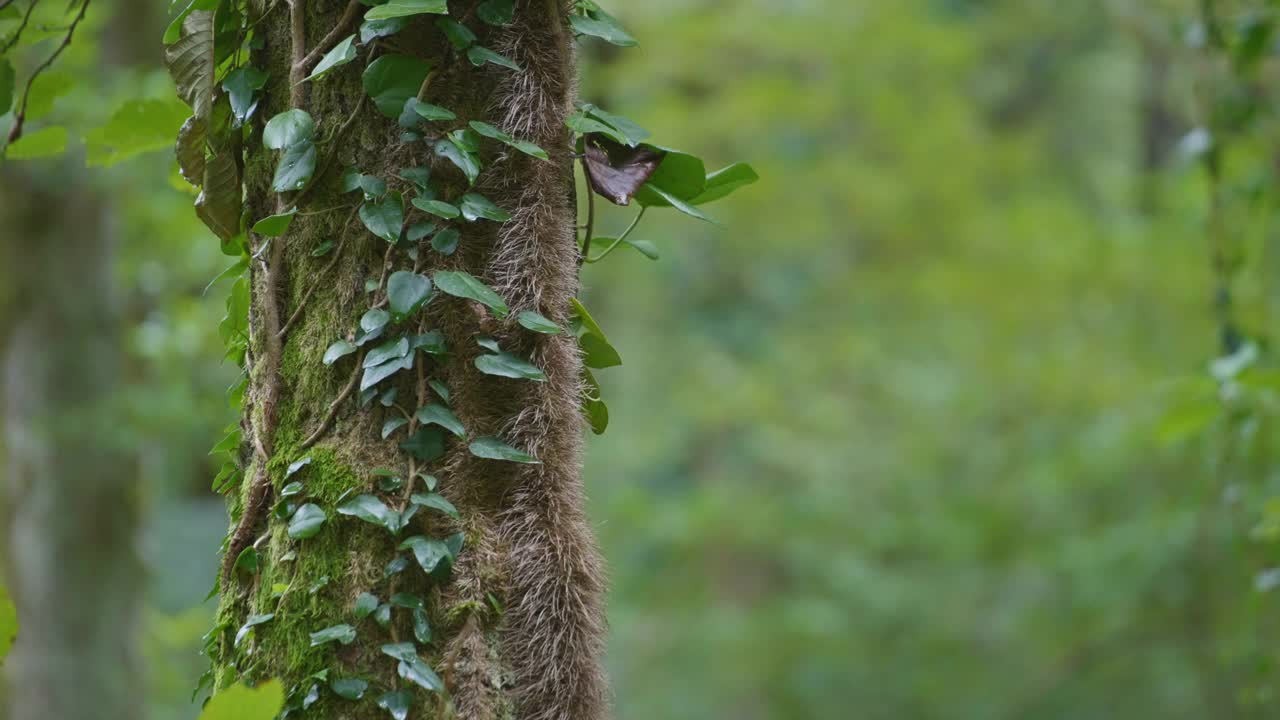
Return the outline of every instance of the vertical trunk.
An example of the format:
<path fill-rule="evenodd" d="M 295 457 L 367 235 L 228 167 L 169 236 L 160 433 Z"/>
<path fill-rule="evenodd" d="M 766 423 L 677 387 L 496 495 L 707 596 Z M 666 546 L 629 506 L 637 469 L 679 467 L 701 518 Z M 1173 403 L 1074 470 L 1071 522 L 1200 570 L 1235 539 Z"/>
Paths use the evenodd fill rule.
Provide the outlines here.
<path fill-rule="evenodd" d="M 13 230 L 3 256 L 9 290 L 4 327 L 4 406 L 6 543 L 9 579 L 21 624 L 18 640 L 5 665 L 9 681 L 9 716 L 16 720 L 55 717 L 130 720 L 141 717 L 140 668 L 134 649 L 138 630 L 137 597 L 142 572 L 133 550 L 137 511 L 133 471 L 125 448 L 112 430 L 119 422 L 118 395 L 121 355 L 112 286 L 112 239 L 107 214 L 94 191 L 68 190 L 65 167 L 51 173 L 6 173 L 0 181 L 14 192 L 3 192 L 2 226 Z"/>
<path fill-rule="evenodd" d="M 282 2 L 261 21 L 265 43 L 252 62 L 269 73 L 257 124 L 295 105 L 307 110 L 316 121 L 321 177 L 300 210 L 340 210 L 300 216 L 252 265 L 250 380 L 244 424 L 246 472 L 231 501 L 234 522 L 226 558 L 228 566 L 251 544 L 259 550 L 260 570 L 224 574 L 214 661 L 216 686 L 278 677 L 310 717 L 389 717 L 375 700 L 393 688 L 413 692 L 412 717 L 551 720 L 593 720 L 606 715 L 606 692 L 599 665 L 603 631 L 599 559 L 582 508 L 579 350 L 573 336 L 534 334 L 513 322 L 517 312 L 530 309 L 567 326 L 577 279 L 571 156 L 564 120 L 572 105 L 575 82 L 571 39 L 560 0 L 522 0 L 506 28 L 469 22 L 482 44 L 520 63 L 520 73 L 455 57 L 431 15 L 416 16 L 393 39 L 396 51 L 433 62 L 438 68 L 422 98 L 459 114 L 448 130 L 482 119 L 548 150 L 551 162 L 485 147 L 486 167 L 475 188 L 513 215 L 509 222 L 456 223 L 462 242 L 451 256 L 435 252 L 426 239 L 392 245 L 368 232 L 354 216 L 359 196 L 340 192 L 341 168 L 350 166 L 411 195 L 400 169 L 429 166 L 440 197 L 453 201 L 467 189 L 463 175 L 422 143 L 403 144 L 398 124 L 371 107 L 360 82 L 371 51 L 319 81 L 290 89 L 291 60 L 330 33 L 348 8 L 336 1 L 308 3 L 292 17 Z M 361 351 L 326 367 L 320 360 L 335 339 L 352 337 L 361 316 L 384 297 L 386 276 L 396 270 L 464 270 L 491 285 L 512 309 L 500 320 L 479 304 L 436 292 L 426 309 L 386 334 L 441 332 L 449 352 L 442 357 L 414 351 L 414 366 L 377 387 L 397 389 L 394 402 L 360 402 Z M 438 491 L 458 508 L 459 519 L 424 509 L 398 537 L 466 535 L 448 578 L 411 569 L 387 577 L 383 568 L 405 553 L 386 530 L 336 512 L 336 505 L 358 494 L 375 495 L 392 508 L 407 506 L 407 490 L 384 485 L 374 470 L 387 467 L 422 492 L 415 470 L 439 479 Z M 358 596 L 370 592 L 384 603 L 397 591 L 424 599 L 433 634 L 416 651 L 445 680 L 443 693 L 429 693 L 397 675 L 397 662 L 380 651 L 382 644 L 415 640 L 410 610 L 394 606 L 388 627 L 354 613 Z M 449 405 L 466 429 L 464 438 L 447 437 L 443 455 L 420 466 L 397 447 L 416 422 L 382 439 L 383 424 L 441 398 L 431 386 L 447 388 Z M 257 129 L 247 146 L 245 177 L 251 220 L 288 207 L 270 189 L 277 154 L 264 150 Z M 546 383 L 483 375 L 473 363 L 486 336 L 543 369 Z M 287 515 L 273 513 L 288 482 L 304 486 L 296 501 L 314 503 L 329 516 L 318 535 L 302 540 L 289 537 Z M 492 435 L 540 459 L 538 466 L 482 459 L 467 450 L 470 439 Z M 371 682 L 362 700 L 342 699 L 319 681 L 317 699 L 307 700 L 314 674 L 328 670 L 328 679 L 359 677 Z M 342 623 L 356 628 L 354 643 L 311 646 L 310 633 Z M 274 614 L 237 645 L 235 637 L 250 615 Z M 329 255 L 312 256 L 325 240 L 336 243 Z M 288 466 L 306 457 L 310 463 L 288 476 Z M 427 220 L 405 202 L 411 223 Z M 251 235 L 253 251 L 266 240 Z"/>

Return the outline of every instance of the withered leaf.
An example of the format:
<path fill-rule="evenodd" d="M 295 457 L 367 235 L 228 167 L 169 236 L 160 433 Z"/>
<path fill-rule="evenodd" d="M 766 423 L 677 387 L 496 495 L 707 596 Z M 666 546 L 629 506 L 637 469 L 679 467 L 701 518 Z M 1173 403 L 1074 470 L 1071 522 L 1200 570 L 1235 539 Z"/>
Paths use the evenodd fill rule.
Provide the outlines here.
<path fill-rule="evenodd" d="M 180 172 L 183 178 L 193 185 L 199 187 L 204 183 L 206 126 L 205 122 L 198 117 L 192 116 L 187 120 L 179 131 L 176 147 L 176 155 L 178 160 Z"/>
<path fill-rule="evenodd" d="M 590 185 L 593 191 L 617 205 L 625 206 L 629 204 L 632 197 L 654 173 L 666 154 L 647 146 L 628 147 L 598 133 L 591 133 L 584 136 L 585 164 Z"/>

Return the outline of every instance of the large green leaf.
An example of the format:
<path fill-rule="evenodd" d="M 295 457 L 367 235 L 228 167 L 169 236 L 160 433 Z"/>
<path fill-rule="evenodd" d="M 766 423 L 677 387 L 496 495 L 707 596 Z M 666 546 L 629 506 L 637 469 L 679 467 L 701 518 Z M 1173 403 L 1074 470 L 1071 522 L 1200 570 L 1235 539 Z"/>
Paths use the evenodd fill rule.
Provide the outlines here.
<path fill-rule="evenodd" d="M 478 302 L 487 306 L 499 317 L 505 316 L 509 311 L 507 304 L 493 289 L 465 271 L 437 271 L 434 276 L 435 285 L 443 292 L 453 296 Z"/>
<path fill-rule="evenodd" d="M 432 426 L 424 426 L 419 428 L 410 438 L 400 444 L 400 448 L 422 462 L 431 462 L 443 456 L 445 451 L 444 447 L 445 437 L 444 433 L 440 428 Z"/>
<path fill-rule="evenodd" d="M 375 202 L 365 202 L 359 209 L 359 217 L 367 229 L 375 235 L 391 243 L 398 242 L 404 222 L 403 196 L 398 192 L 390 192 L 379 201 Z"/>
<path fill-rule="evenodd" d="M 577 33 L 598 38 L 615 45 L 623 47 L 633 47 L 638 45 L 637 41 L 623 29 L 621 25 L 613 16 L 606 12 L 593 2 L 585 3 L 588 8 L 586 15 L 571 15 L 569 19 L 571 27 Z"/>
<path fill-rule="evenodd" d="M 266 148 L 276 150 L 281 150 L 300 142 L 314 139 L 315 125 L 313 118 L 307 111 L 300 109 L 292 109 L 276 115 L 269 120 L 263 131 L 263 143 Z"/>
<path fill-rule="evenodd" d="M 505 222 L 511 219 L 511 214 L 501 208 L 485 196 L 472 192 L 462 195 L 460 210 L 465 220 L 472 222 L 483 219 L 499 222 Z"/>
<path fill-rule="evenodd" d="M 448 14 L 447 0 L 391 0 L 387 3 L 371 8 L 365 15 L 365 20 L 380 20 L 424 14 Z"/>
<path fill-rule="evenodd" d="M 215 71 L 214 12 L 210 10 L 196 10 L 189 13 L 182 22 L 178 39 L 164 49 L 165 64 L 175 84 L 178 96 L 189 106 L 197 117 L 207 118 L 212 104 Z"/>
<path fill-rule="evenodd" d="M 312 537 L 319 533 L 321 528 L 327 519 L 327 514 L 318 506 L 310 502 L 299 507 L 290 521 L 288 528 L 288 534 L 290 538 L 299 539 L 304 539 Z"/>
<path fill-rule="evenodd" d="M 540 368 L 508 352 L 500 352 L 495 354 L 487 354 L 478 356 L 474 361 L 475 367 L 485 374 L 515 379 L 526 379 L 540 382 L 544 382 L 548 379 Z"/>
<path fill-rule="evenodd" d="M 497 65 L 517 72 L 521 71 L 521 67 L 514 61 L 490 49 L 476 45 L 471 47 L 466 51 L 466 55 L 471 64 L 478 67 L 487 63 Z"/>
<path fill-rule="evenodd" d="M 268 73 L 256 68 L 247 66 L 235 69 L 227 76 L 222 85 L 228 96 L 232 113 L 237 125 L 241 124 L 251 116 L 259 103 L 255 97 L 256 93 L 264 87 L 268 77 Z"/>
<path fill-rule="evenodd" d="M 462 171 L 467 178 L 469 183 L 473 184 L 478 177 L 481 170 L 480 163 L 473 152 L 469 151 L 452 138 L 437 141 L 433 147 L 435 153 L 439 156 L 447 159 Z"/>
<path fill-rule="evenodd" d="M 387 293 L 389 308 L 393 315 L 401 318 L 406 317 L 420 308 L 430 296 L 432 287 L 430 280 L 425 276 L 407 271 L 397 271 L 388 278 Z"/>
<path fill-rule="evenodd" d="M 411 56 L 396 54 L 390 54 L 379 57 L 370 64 L 363 74 L 362 81 L 365 91 L 373 100 L 379 111 L 388 117 L 397 118 L 401 115 L 408 100 L 415 97 L 424 79 L 431 69 L 430 63 Z M 391 3 L 373 9 L 388 8 Z"/>
<path fill-rule="evenodd" d="M 309 81 L 317 79 L 323 76 L 331 70 L 335 68 L 348 63 L 356 57 L 355 39 L 356 35 L 352 34 L 340 42 L 327 53 L 319 62 L 312 73 L 303 81 Z"/>
<path fill-rule="evenodd" d="M 646 145 L 645 147 L 665 154 L 657 169 L 648 179 L 647 184 L 654 187 L 642 187 L 635 195 L 635 199 L 644 207 L 664 207 L 674 204 L 664 194 L 674 196 L 682 201 L 688 202 L 703 193 L 706 188 L 707 178 L 705 165 L 701 159 L 688 153 L 659 147 Z"/>
<path fill-rule="evenodd" d="M 414 536 L 406 539 L 399 545 L 398 549 L 403 550 L 407 549 L 412 551 L 414 557 L 424 572 L 433 573 L 443 560 L 452 560 L 452 555 L 446 543 L 440 540 L 423 536 Z"/>
<path fill-rule="evenodd" d="M 91 166 L 108 166 L 144 153 L 167 149 L 172 146 L 175 133 L 179 132 L 187 116 L 188 110 L 177 100 L 166 101 L 148 99 L 127 101 L 117 108 L 105 124 L 85 133 L 87 164 Z"/>
<path fill-rule="evenodd" d="M 269 216 L 256 222 L 252 228 L 253 232 L 269 237 L 278 237 L 286 233 L 296 213 L 296 209 L 292 209 L 286 212 Z"/>
<path fill-rule="evenodd" d="M 310 634 L 310 646 L 314 647 L 336 641 L 344 645 L 350 645 L 356 638 L 356 631 L 350 624 L 340 624 L 331 626 Z"/>
<path fill-rule="evenodd" d="M 472 455 L 480 458 L 528 464 L 542 464 L 536 458 L 513 447 L 494 437 L 481 437 L 470 443 L 469 448 Z"/>
<path fill-rule="evenodd" d="M 580 301 L 576 298 L 570 298 L 574 316 L 571 328 L 584 351 L 584 366 L 595 369 L 602 369 L 621 365 L 622 361 L 618 352 L 609 342 L 603 331 Z"/>
<path fill-rule="evenodd" d="M 394 534 L 398 534 L 402 527 L 402 517 L 399 512 L 389 507 L 380 499 L 373 495 L 363 494 L 341 504 L 336 509 L 339 514 L 351 516 L 382 527 Z"/>
<path fill-rule="evenodd" d="M 759 180 L 758 173 L 747 163 L 737 163 L 707 175 L 704 191 L 688 202 L 695 206 L 713 202 L 727 196 L 739 188 L 753 184 Z"/>
<path fill-rule="evenodd" d="M 199 720 L 270 720 L 278 715 L 284 704 L 284 691 L 279 681 L 271 680 L 251 688 L 241 685 L 235 685 L 219 692 L 212 697 L 199 716 Z"/>
<path fill-rule="evenodd" d="M 440 404 L 430 404 L 417 410 L 415 416 L 419 422 L 424 425 L 437 424 L 457 436 L 461 437 L 465 435 L 465 429 L 462 423 L 450 409 Z"/>
<path fill-rule="evenodd" d="M 390 690 L 382 694 L 376 701 L 377 706 L 385 710 L 391 715 L 393 720 L 407 720 L 412 701 L 414 695 L 408 690 L 403 689 L 399 690 Z"/>

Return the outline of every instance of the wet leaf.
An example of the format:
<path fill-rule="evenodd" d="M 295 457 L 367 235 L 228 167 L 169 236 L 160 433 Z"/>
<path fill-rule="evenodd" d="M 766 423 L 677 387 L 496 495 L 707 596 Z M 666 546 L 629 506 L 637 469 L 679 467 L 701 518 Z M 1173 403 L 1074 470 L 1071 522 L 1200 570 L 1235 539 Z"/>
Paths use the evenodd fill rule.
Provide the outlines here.
<path fill-rule="evenodd" d="M 320 61 L 310 76 L 306 78 L 303 82 L 318 79 L 333 69 L 346 64 L 355 58 L 357 52 L 354 44 L 356 35 L 352 34 L 340 42 L 327 53 Z"/>
<path fill-rule="evenodd" d="M 460 298 L 467 299 L 482 303 L 488 307 L 499 317 L 505 316 L 509 311 L 507 304 L 493 289 L 465 271 L 439 271 L 434 274 L 434 279 L 436 287 L 447 294 Z"/>
<path fill-rule="evenodd" d="M 336 641 L 344 645 L 350 645 L 356 638 L 356 631 L 351 625 L 345 624 L 338 624 L 310 634 L 310 646 L 313 647 Z"/>

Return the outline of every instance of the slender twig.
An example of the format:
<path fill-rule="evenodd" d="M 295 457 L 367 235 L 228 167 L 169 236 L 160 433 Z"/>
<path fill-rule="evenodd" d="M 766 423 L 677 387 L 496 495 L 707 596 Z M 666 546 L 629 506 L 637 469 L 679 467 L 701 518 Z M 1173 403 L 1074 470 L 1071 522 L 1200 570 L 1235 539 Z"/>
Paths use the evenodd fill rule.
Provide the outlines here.
<path fill-rule="evenodd" d="M 350 0 L 342 16 L 328 34 L 321 40 L 319 44 L 308 53 L 300 60 L 295 60 L 293 71 L 301 74 L 305 77 L 313 65 L 326 53 L 334 47 L 356 17 L 362 5 L 360 0 Z"/>
<path fill-rule="evenodd" d="M 289 0 L 290 10 L 291 43 L 292 47 L 290 75 L 290 107 L 299 108 L 303 105 L 305 98 L 305 89 L 302 82 L 305 77 L 303 70 L 302 61 L 305 55 L 305 11 L 304 0 Z"/>
<path fill-rule="evenodd" d="M 300 446 L 300 450 L 306 450 L 315 444 L 327 431 L 335 418 L 338 410 L 342 403 L 349 397 L 361 375 L 360 371 L 363 365 L 364 351 L 363 348 L 356 356 L 353 371 L 348 382 L 339 395 L 330 405 L 324 418 L 316 429 Z"/>
<path fill-rule="evenodd" d="M 0 50 L 0 54 L 5 54 L 16 45 L 25 29 L 34 10 L 40 0 L 32 0 L 25 13 L 20 24 L 2 50 Z M 7 7 L 8 3 L 1 7 Z"/>
<path fill-rule="evenodd" d="M 45 61 L 36 68 L 28 79 L 10 132 L 8 136 L 6 147 L 21 137 L 31 90 L 36 78 L 50 67 L 64 50 L 70 45 L 77 27 L 84 18 L 91 0 L 83 0 L 78 14 L 71 24 L 66 34 L 61 42 Z M 31 7 L 36 6 L 34 1 Z"/>
<path fill-rule="evenodd" d="M 585 230 L 585 237 L 580 257 L 578 263 L 581 266 L 589 254 L 594 229 L 595 213 L 594 191 L 591 187 L 585 157 L 581 160 L 584 172 L 587 176 L 588 215 Z"/>
<path fill-rule="evenodd" d="M 616 248 L 626 240 L 636 227 L 644 216 L 648 207 L 643 207 L 623 233 L 608 246 L 601 253 L 594 257 L 586 257 L 585 263 L 593 263 L 598 262 L 606 257 Z"/>

